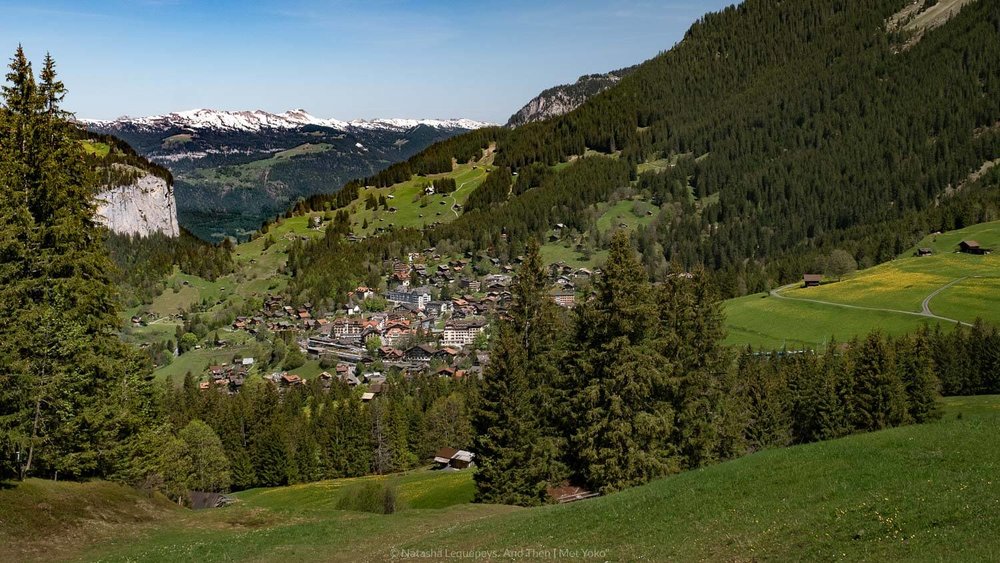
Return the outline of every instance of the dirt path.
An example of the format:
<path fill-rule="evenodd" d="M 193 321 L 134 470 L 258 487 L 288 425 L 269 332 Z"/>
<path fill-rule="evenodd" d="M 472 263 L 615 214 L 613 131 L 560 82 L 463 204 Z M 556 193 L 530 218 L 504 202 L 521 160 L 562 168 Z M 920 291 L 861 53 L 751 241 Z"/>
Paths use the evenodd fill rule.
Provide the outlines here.
<path fill-rule="evenodd" d="M 456 217 L 459 217 L 459 214 L 455 207 L 457 204 L 457 198 L 455 197 L 461 190 L 464 186 L 474 181 L 475 180 L 468 180 L 459 185 L 457 189 L 451 194 L 452 204 L 450 207 L 451 211 L 455 214 Z"/>
<path fill-rule="evenodd" d="M 852 305 L 812 299 L 785 296 L 780 293 L 790 288 L 797 286 L 797 282 L 780 287 L 769 292 L 772 297 L 785 300 L 807 302 L 849 309 L 894 313 L 930 318 L 951 323 L 957 323 L 966 326 L 972 326 L 970 323 L 934 314 L 930 309 L 930 301 L 939 294 L 950 287 L 968 278 L 964 277 L 952 281 L 933 292 L 924 299 L 922 303 L 922 312 L 917 312 L 900 310 L 896 309 L 871 307 Z"/>

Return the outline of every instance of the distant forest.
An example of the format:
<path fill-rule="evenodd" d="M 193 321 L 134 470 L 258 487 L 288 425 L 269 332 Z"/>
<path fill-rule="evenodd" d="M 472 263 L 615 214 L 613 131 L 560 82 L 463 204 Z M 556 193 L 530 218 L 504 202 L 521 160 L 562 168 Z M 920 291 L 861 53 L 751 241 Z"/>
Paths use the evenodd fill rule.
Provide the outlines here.
<path fill-rule="evenodd" d="M 527 239 L 539 239 L 554 222 L 568 223 L 581 233 L 594 231 L 593 219 L 581 211 L 629 185 L 666 212 L 634 235 L 651 278 L 703 266 L 712 272 L 725 297 L 746 294 L 797 278 L 821 255 L 844 248 L 864 267 L 893 258 L 927 233 L 1000 218 L 1000 175 L 995 171 L 977 179 L 971 175 L 1000 154 L 1000 14 L 989 1 L 969 4 L 949 24 L 926 34 L 913 48 L 902 50 L 905 34 L 887 31 L 886 20 L 905 4 L 900 0 L 766 2 L 751 0 L 698 21 L 679 45 L 642 65 L 618 84 L 566 116 L 512 130 L 496 128 L 480 130 L 440 143 L 367 179 L 351 182 L 338 194 L 315 196 L 299 204 L 297 211 L 345 207 L 364 185 L 389 186 L 413 175 L 450 171 L 452 158 L 464 163 L 495 142 L 497 168 L 471 198 L 466 213 L 453 223 L 421 232 L 399 231 L 358 246 L 356 266 L 388 249 L 412 248 L 446 241 L 467 252 L 490 251 L 500 256 L 521 255 Z M 355 266 L 338 275 L 329 271 L 331 242 L 321 240 L 301 250 L 296 261 L 301 291 L 309 291 L 312 278 L 336 275 L 362 279 L 371 273 Z M 654 160 L 671 163 L 665 171 L 638 173 L 638 164 Z M 513 172 L 519 177 L 511 196 L 507 196 Z M 575 159 L 574 163 L 556 172 L 553 166 Z M 607 155 L 578 158 L 589 150 Z"/>

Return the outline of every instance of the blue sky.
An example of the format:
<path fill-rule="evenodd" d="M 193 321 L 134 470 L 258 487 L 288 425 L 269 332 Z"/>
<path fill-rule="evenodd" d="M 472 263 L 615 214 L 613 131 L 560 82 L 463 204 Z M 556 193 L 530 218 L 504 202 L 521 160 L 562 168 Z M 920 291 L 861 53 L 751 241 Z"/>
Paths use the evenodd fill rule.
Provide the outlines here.
<path fill-rule="evenodd" d="M 20 42 L 34 61 L 50 50 L 70 91 L 66 106 L 83 118 L 149 115 L 194 108 L 283 110 L 302 107 L 319 117 L 345 119 L 383 117 L 461 117 L 502 122 L 535 94 L 552 85 L 574 81 L 579 75 L 610 70 L 644 61 L 679 41 L 691 23 L 703 14 L 733 3 L 725 0 L 621 0 L 529 1 L 311 0 L 253 1 L 200 0 L 0 1 L 0 47 L 6 60 Z"/>

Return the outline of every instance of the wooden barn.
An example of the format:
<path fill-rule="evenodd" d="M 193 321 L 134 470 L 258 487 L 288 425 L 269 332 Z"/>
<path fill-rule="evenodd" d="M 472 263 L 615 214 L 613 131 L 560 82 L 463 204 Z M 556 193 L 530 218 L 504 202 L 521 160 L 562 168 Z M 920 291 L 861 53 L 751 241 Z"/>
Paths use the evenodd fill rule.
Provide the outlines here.
<path fill-rule="evenodd" d="M 803 274 L 803 287 L 816 287 L 820 285 L 823 277 L 821 274 Z"/>

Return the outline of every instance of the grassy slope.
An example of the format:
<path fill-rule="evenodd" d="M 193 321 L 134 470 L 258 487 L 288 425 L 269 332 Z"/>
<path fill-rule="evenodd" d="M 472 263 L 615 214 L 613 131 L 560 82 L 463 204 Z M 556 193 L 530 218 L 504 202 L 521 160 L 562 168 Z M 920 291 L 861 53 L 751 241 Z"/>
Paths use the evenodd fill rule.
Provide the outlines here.
<path fill-rule="evenodd" d="M 0 523 L 2 539 L 29 524 L 45 538 L 32 544 L 4 545 L 0 558 L 27 559 L 64 557 L 82 553 L 84 559 L 174 561 L 178 560 L 343 561 L 385 560 L 398 549 L 497 550 L 494 560 L 506 560 L 502 550 L 536 549 L 534 559 L 544 558 L 544 549 L 595 550 L 603 560 L 710 560 L 867 559 L 988 560 L 1000 557 L 1000 418 L 1000 396 L 947 399 L 943 421 L 803 446 L 760 452 L 742 459 L 666 478 L 636 489 L 585 502 L 526 510 L 500 506 L 467 505 L 472 493 L 471 474 L 418 471 L 395 477 L 409 509 L 391 516 L 336 511 L 338 495 L 357 482 L 377 477 L 241 492 L 239 505 L 223 510 L 195 512 L 157 509 L 154 527 L 145 519 L 104 524 L 77 522 L 9 520 Z M 74 498 L 26 495 L 21 487 L 0 492 L 0 507 L 16 505 L 15 514 L 39 502 L 54 504 L 53 514 L 67 514 L 61 502 L 75 502 Z M 95 521 L 108 511 L 78 509 L 73 513 L 89 513 Z M 97 526 L 118 533 L 76 534 Z M 107 484 L 69 485 L 87 492 Z M 60 546 L 57 552 L 42 551 L 51 541 Z M 123 497 L 118 501 L 129 505 L 136 499 Z M 68 531 L 56 538 L 53 529 Z"/>
<path fill-rule="evenodd" d="M 79 552 L 81 546 L 111 539 L 124 531 L 133 534 L 146 529 L 153 523 L 175 518 L 184 513 L 181 509 L 162 498 L 149 498 L 132 489 L 106 482 L 84 483 L 56 482 L 38 479 L 30 479 L 10 489 L 0 484 L 0 561 L 47 560 L 67 558 Z"/>
<path fill-rule="evenodd" d="M 986 247 L 1000 248 L 1000 222 L 993 222 L 928 237 L 893 261 L 858 272 L 841 281 L 814 288 L 795 287 L 780 291 L 782 295 L 791 298 L 810 299 L 857 306 L 920 312 L 922 301 L 937 290 L 957 280 L 968 278 L 949 287 L 934 297 L 928 305 L 934 314 L 971 323 L 978 317 L 1000 324 L 1000 254 L 977 256 L 955 253 L 958 242 L 967 239 L 977 240 Z M 910 331 L 922 323 L 939 321 L 898 313 L 847 309 L 821 304 L 776 299 L 768 296 L 756 295 L 727 301 L 724 307 L 728 317 L 729 343 L 771 347 L 779 347 L 783 345 L 811 347 L 821 345 L 832 335 L 841 341 L 877 328 L 895 334 Z M 916 258 L 912 253 L 920 247 L 933 248 L 934 256 Z"/>
<path fill-rule="evenodd" d="M 415 176 L 409 180 L 386 188 L 370 188 L 362 189 L 358 199 L 348 207 L 352 220 L 353 231 L 360 235 L 372 235 L 378 227 L 389 228 L 422 228 L 436 222 L 447 223 L 458 217 L 451 207 L 455 204 L 463 205 L 471 193 L 484 182 L 493 159 L 492 152 L 487 151 L 486 155 L 476 163 L 457 164 L 451 173 L 429 175 L 425 177 Z M 452 194 L 442 194 L 424 195 L 424 186 L 434 179 L 453 178 L 456 183 L 456 192 Z M 365 209 L 365 201 L 369 194 L 380 196 L 393 196 L 387 202 L 388 207 L 395 207 L 397 212 L 390 212 L 385 209 L 373 210 Z"/>

